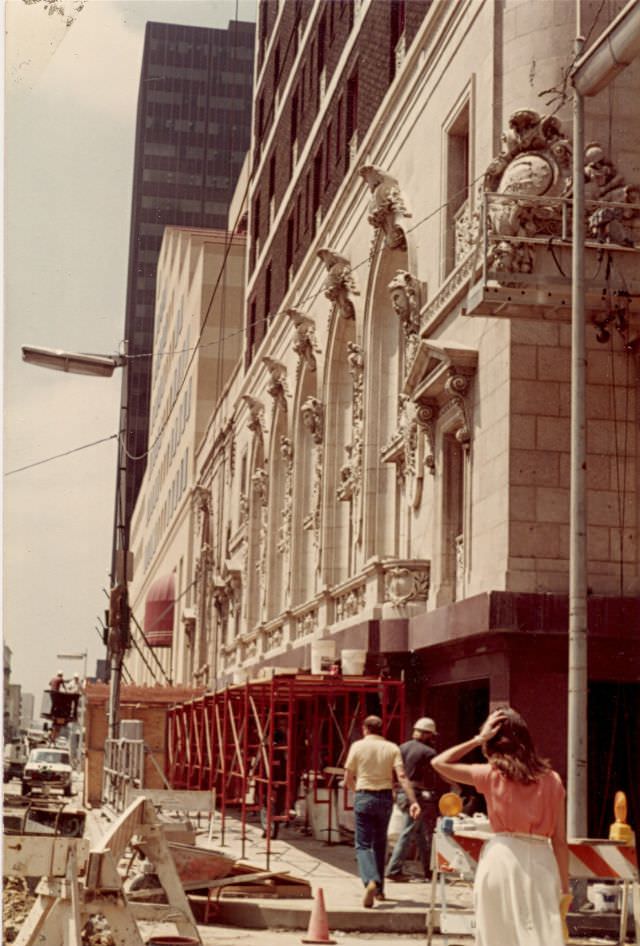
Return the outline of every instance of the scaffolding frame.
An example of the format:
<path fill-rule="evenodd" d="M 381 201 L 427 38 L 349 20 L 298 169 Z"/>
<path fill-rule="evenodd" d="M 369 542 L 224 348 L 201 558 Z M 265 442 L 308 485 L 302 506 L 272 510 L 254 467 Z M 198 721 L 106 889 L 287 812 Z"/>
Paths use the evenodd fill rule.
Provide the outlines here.
<path fill-rule="evenodd" d="M 405 681 L 373 677 L 294 674 L 275 674 L 268 679 L 250 680 L 170 708 L 168 723 L 167 778 L 173 789 L 215 790 L 219 803 L 221 826 L 221 845 L 225 843 L 226 819 L 231 809 L 240 810 L 242 857 L 246 855 L 247 823 L 250 816 L 260 812 L 266 840 L 266 863 L 269 870 L 272 836 L 278 825 L 287 822 L 299 796 L 300 786 L 315 805 L 327 805 L 328 843 L 331 843 L 335 793 L 342 790 L 344 806 L 348 806 L 342 774 L 350 743 L 361 737 L 362 722 L 370 713 L 382 717 L 384 736 L 398 743 L 404 739 L 405 713 Z"/>

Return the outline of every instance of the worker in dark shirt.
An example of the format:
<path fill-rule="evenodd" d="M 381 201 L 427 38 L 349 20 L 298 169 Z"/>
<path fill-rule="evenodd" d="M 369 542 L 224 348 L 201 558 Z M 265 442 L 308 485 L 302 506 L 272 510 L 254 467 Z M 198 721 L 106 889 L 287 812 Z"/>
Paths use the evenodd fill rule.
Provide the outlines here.
<path fill-rule="evenodd" d="M 446 787 L 436 774 L 430 763 L 436 752 L 434 745 L 437 734 L 436 725 L 433 719 L 424 717 L 417 720 L 413 727 L 412 738 L 400 746 L 400 750 L 406 774 L 413 787 L 420 809 L 420 815 L 414 820 L 409 813 L 408 799 L 403 791 L 399 790 L 395 802 L 404 814 L 404 823 L 388 864 L 386 876 L 390 881 L 401 881 L 409 879 L 402 869 L 411 844 L 414 839 L 422 863 L 425 881 L 431 878 L 431 844 L 438 813 L 438 799 Z"/>
<path fill-rule="evenodd" d="M 60 692 L 66 690 L 64 675 L 63 671 L 59 670 L 56 675 L 49 681 L 49 689 L 51 700 L 51 715 L 54 717 L 61 715 L 61 701 L 58 695 Z"/>

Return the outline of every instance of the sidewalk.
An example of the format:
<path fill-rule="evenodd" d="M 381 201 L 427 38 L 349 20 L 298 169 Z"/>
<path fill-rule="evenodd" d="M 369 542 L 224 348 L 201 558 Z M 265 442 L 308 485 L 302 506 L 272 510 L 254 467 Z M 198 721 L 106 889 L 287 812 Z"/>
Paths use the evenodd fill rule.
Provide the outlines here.
<path fill-rule="evenodd" d="M 431 886 L 424 882 L 388 883 L 385 888 L 386 900 L 375 904 L 374 908 L 364 908 L 362 904 L 364 888 L 358 875 L 353 842 L 328 844 L 305 835 L 292 826 L 281 826 L 278 840 L 271 840 L 268 870 L 289 873 L 310 883 L 314 897 L 318 888 L 322 888 L 331 930 L 406 933 L 424 933 Z M 225 897 L 220 900 L 219 922 L 254 928 L 286 928 L 292 930 L 307 930 L 313 900 L 303 899 Z M 225 824 L 225 845 L 220 845 L 220 821 L 216 818 L 212 841 L 208 842 L 206 835 L 198 838 L 198 846 L 209 847 L 260 869 L 267 869 L 267 844 L 257 823 L 247 823 L 243 858 L 240 821 L 227 816 Z M 452 904 L 470 903 L 470 889 L 468 884 L 449 888 Z"/>

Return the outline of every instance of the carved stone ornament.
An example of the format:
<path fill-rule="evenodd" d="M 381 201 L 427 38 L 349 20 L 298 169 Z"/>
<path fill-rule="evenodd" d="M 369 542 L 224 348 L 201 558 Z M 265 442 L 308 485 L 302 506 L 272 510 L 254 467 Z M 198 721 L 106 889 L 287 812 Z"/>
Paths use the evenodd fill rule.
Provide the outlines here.
<path fill-rule="evenodd" d="M 395 463 L 398 480 L 405 493 L 409 506 L 415 510 L 419 507 L 422 497 L 425 465 L 432 475 L 435 467 L 433 456 L 434 430 L 437 408 L 430 405 L 416 404 L 408 395 L 400 394 L 398 400 L 398 429 L 381 452 L 382 462 Z M 425 438 L 429 445 L 429 450 L 425 458 Z"/>
<path fill-rule="evenodd" d="M 209 489 L 198 484 L 194 489 L 192 495 L 193 508 L 197 516 L 197 527 L 201 529 L 206 519 L 207 521 L 210 512 L 211 500 L 211 494 Z"/>
<path fill-rule="evenodd" d="M 295 333 L 292 346 L 299 358 L 299 366 L 304 362 L 310 371 L 315 372 L 317 367 L 315 355 L 321 352 L 315 338 L 315 325 L 312 319 L 306 316 L 297 309 L 291 308 L 284 311 L 294 325 Z"/>
<path fill-rule="evenodd" d="M 269 382 L 267 386 L 267 391 L 274 400 L 274 407 L 280 407 L 286 414 L 287 408 L 287 396 L 288 392 L 286 382 L 286 366 L 280 362 L 268 356 L 263 356 L 262 360 L 268 371 L 270 376 Z"/>
<path fill-rule="evenodd" d="M 391 249 L 406 250 L 406 237 L 401 221 L 411 216 L 407 209 L 397 180 L 382 169 L 373 165 L 365 165 L 358 171 L 369 187 L 372 195 L 368 210 L 368 221 L 377 231 L 381 231 L 384 235 L 385 245 Z"/>
<path fill-rule="evenodd" d="M 304 426 L 311 434 L 313 441 L 316 445 L 321 444 L 323 440 L 324 424 L 324 408 L 322 402 L 314 396 L 309 396 L 302 404 L 300 409 Z"/>
<path fill-rule="evenodd" d="M 280 439 L 280 451 L 284 468 L 284 499 L 282 511 L 282 519 L 279 529 L 277 544 L 277 550 L 282 554 L 288 553 L 291 543 L 292 519 L 293 484 L 293 448 L 290 438 L 283 435 Z"/>
<path fill-rule="evenodd" d="M 503 135 L 501 152 L 489 163 L 484 180 L 486 192 L 498 195 L 488 201 L 488 224 L 490 233 L 489 268 L 502 283 L 504 273 L 530 273 L 535 270 L 535 258 L 529 247 L 513 238 L 521 237 L 560 236 L 562 232 L 562 202 L 556 198 L 570 198 L 572 193 L 572 144 L 563 131 L 560 121 L 554 116 L 544 116 L 531 109 L 520 109 L 511 115 L 507 132 Z M 640 192 L 637 187 L 625 186 L 612 161 L 607 158 L 601 145 L 594 141 L 584 149 L 585 200 L 624 205 L 640 203 Z M 631 221 L 640 215 L 640 209 L 622 206 L 601 207 L 595 210 L 590 206 L 587 211 L 587 225 L 592 235 L 602 241 L 625 245 L 633 242 Z"/>
<path fill-rule="evenodd" d="M 258 467 L 254 472 L 252 479 L 252 484 L 255 496 L 261 506 L 266 506 L 268 501 L 268 472 L 262 467 Z"/>
<path fill-rule="evenodd" d="M 313 531 L 313 539 L 317 557 L 320 551 L 321 502 L 321 493 L 323 470 L 323 448 L 319 445 L 314 449 L 313 476 L 311 495 L 311 511 L 303 518 L 303 530 Z"/>
<path fill-rule="evenodd" d="M 403 270 L 398 270 L 388 285 L 392 306 L 402 325 L 405 337 L 419 333 L 420 327 L 420 311 L 422 292 L 422 284 L 408 272 Z"/>
<path fill-rule="evenodd" d="M 316 253 L 327 269 L 327 277 L 325 282 L 324 291 L 325 296 L 332 304 L 331 317 L 336 311 L 345 319 L 355 318 L 355 308 L 349 297 L 359 294 L 354 281 L 349 260 L 330 248 L 321 248 Z"/>
<path fill-rule="evenodd" d="M 636 205 L 635 207 L 615 206 L 603 206 L 589 212 L 587 226 L 592 236 L 602 242 L 633 246 L 638 238 L 634 223 L 640 216 L 640 188 L 632 185 L 625 185 L 623 177 L 617 173 L 615 165 L 607 158 L 601 145 L 597 141 L 587 145 L 585 149 L 585 200 L 594 200 L 617 205 Z"/>
<path fill-rule="evenodd" d="M 397 606 L 403 605 L 412 600 L 424 600 L 428 597 L 430 581 L 430 569 L 425 567 L 412 569 L 412 568 L 394 566 L 385 571 L 385 600 Z"/>
<path fill-rule="evenodd" d="M 455 432 L 455 436 L 458 441 L 465 449 L 469 448 L 471 437 L 471 431 L 469 415 L 467 408 L 467 397 L 470 386 L 470 377 L 456 372 L 455 368 L 451 368 L 444 387 L 449 399 L 445 404 L 444 411 L 448 412 L 455 411 L 460 421 Z"/>
<path fill-rule="evenodd" d="M 264 405 L 258 399 L 246 394 L 241 397 L 247 405 L 249 412 L 248 428 L 253 432 L 260 434 L 263 430 L 263 423 Z"/>
<path fill-rule="evenodd" d="M 366 588 L 364 584 L 353 588 L 335 598 L 335 615 L 336 621 L 341 621 L 354 616 L 364 609 L 366 600 Z"/>
<path fill-rule="evenodd" d="M 404 391 L 412 396 L 417 405 L 416 420 L 429 445 L 429 453 L 424 462 L 428 469 L 433 473 L 434 431 L 436 419 L 442 418 L 445 422 L 445 427 L 455 433 L 456 438 L 468 449 L 471 438 L 471 409 L 469 401 L 472 380 L 477 368 L 478 355 L 476 350 L 455 343 L 421 339 L 414 363 L 405 382 Z"/>
<path fill-rule="evenodd" d="M 423 432 L 426 438 L 429 448 L 424 458 L 424 464 L 431 475 L 435 474 L 435 425 L 438 415 L 438 407 L 436 401 L 426 401 L 419 403 L 416 413 L 416 419 L 418 426 Z"/>

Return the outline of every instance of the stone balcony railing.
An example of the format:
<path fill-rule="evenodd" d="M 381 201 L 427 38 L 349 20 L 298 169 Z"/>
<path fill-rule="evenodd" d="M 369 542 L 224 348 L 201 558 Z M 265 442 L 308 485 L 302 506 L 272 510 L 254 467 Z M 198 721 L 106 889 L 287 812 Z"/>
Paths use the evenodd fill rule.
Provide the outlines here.
<path fill-rule="evenodd" d="M 356 575 L 299 606 L 285 612 L 241 635 L 236 642 L 225 645 L 221 651 L 221 667 L 224 673 L 238 675 L 246 671 L 250 676 L 252 667 L 258 668 L 263 661 L 276 659 L 279 654 L 331 633 L 332 629 L 367 620 L 385 617 L 405 617 L 425 607 L 429 591 L 430 564 L 427 560 L 405 559 L 373 559 Z"/>

